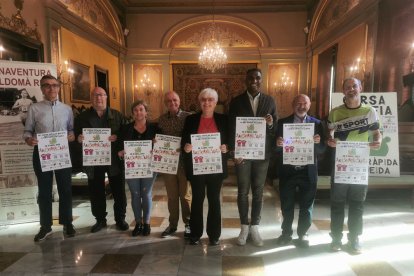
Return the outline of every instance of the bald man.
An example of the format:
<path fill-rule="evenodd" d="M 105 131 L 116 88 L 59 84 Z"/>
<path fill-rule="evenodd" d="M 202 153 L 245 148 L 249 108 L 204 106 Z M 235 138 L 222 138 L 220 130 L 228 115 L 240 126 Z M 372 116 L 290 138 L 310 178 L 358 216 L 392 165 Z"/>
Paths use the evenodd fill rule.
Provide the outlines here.
<path fill-rule="evenodd" d="M 312 221 L 312 213 L 313 205 L 316 193 L 318 172 L 317 165 L 317 156 L 324 151 L 325 147 L 323 136 L 323 129 L 320 120 L 312 117 L 307 114 L 310 108 L 311 104 L 309 97 L 304 94 L 299 94 L 294 99 L 292 103 L 293 114 L 278 121 L 277 136 L 277 151 L 281 153 L 278 163 L 279 175 L 279 191 L 283 218 L 282 227 L 282 234 L 277 240 L 277 245 L 282 246 L 290 244 L 292 240 L 292 223 L 294 218 L 295 196 L 297 189 L 299 194 L 298 200 L 300 209 L 297 230 L 298 238 L 295 242 L 296 247 L 309 247 L 309 242 L 307 236 L 307 232 L 311 225 Z M 283 165 L 283 125 L 292 123 L 310 123 L 314 124 L 314 163 L 303 166 Z"/>
<path fill-rule="evenodd" d="M 184 232 L 184 238 L 190 238 L 191 230 L 189 225 L 190 221 L 190 214 L 192 195 L 190 186 L 187 181 L 185 174 L 183 162 L 180 157 L 179 167 L 176 175 L 168 174 L 163 174 L 168 199 L 169 221 L 169 225 L 161 234 L 162 237 L 168 237 L 174 234 L 177 230 L 179 218 L 180 204 L 181 208 L 182 220 L 185 225 Z M 159 117 L 158 126 L 161 130 L 163 134 L 174 136 L 181 137 L 184 124 L 186 118 L 190 113 L 182 110 L 180 107 L 180 99 L 177 93 L 173 91 L 168 91 L 164 97 L 164 103 L 168 111 Z"/>
<path fill-rule="evenodd" d="M 75 132 L 76 138 L 79 143 L 83 142 L 82 128 L 111 128 L 111 134 L 109 138 L 111 142 L 111 166 L 85 166 L 84 169 L 88 177 L 88 184 L 92 213 L 97 221 L 91 228 L 91 232 L 94 233 L 99 231 L 107 226 L 106 214 L 105 173 L 108 175 L 110 186 L 114 200 L 114 215 L 117 229 L 123 231 L 129 230 L 129 226 L 125 219 L 127 202 L 126 201 L 125 186 L 121 163 L 117 155 L 119 147 L 118 136 L 122 126 L 126 124 L 127 120 L 119 111 L 112 109 L 107 106 L 107 93 L 102 87 L 95 87 L 92 91 L 90 96 L 92 107 L 79 114 L 75 121 Z"/>

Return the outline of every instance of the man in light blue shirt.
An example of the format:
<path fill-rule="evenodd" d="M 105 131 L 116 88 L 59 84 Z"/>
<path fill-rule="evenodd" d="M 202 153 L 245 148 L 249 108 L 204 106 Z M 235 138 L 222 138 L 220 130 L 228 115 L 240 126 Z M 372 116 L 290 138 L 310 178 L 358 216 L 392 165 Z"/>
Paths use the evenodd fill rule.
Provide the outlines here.
<path fill-rule="evenodd" d="M 60 88 L 60 82 L 54 76 L 46 75 L 40 79 L 41 90 L 44 97 L 43 101 L 33 104 L 29 107 L 23 137 L 26 143 L 30 146 L 34 146 L 33 157 L 33 166 L 37 178 L 39 193 L 38 199 L 40 218 L 40 232 L 34 237 L 34 241 L 38 242 L 43 240 L 52 233 L 52 196 L 53 172 L 55 175 L 60 200 L 59 203 L 59 224 L 64 225 L 64 233 L 66 237 L 73 237 L 76 232 L 72 224 L 72 213 L 71 168 L 66 168 L 53 171 L 42 172 L 39 156 L 37 134 L 42 133 L 61 131 L 67 131 L 68 135 L 67 137 L 69 142 L 73 141 L 75 137 L 73 130 L 73 114 L 71 109 L 68 105 L 61 103 L 58 99 L 58 95 Z"/>

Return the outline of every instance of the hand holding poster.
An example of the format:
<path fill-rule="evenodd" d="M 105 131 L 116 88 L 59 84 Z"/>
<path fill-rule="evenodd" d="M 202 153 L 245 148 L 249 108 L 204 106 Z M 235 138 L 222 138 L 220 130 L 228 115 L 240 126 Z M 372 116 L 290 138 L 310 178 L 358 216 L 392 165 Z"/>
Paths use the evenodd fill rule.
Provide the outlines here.
<path fill-rule="evenodd" d="M 156 142 L 154 145 L 152 157 L 152 161 L 151 165 L 154 172 L 158 172 L 170 174 L 177 174 L 179 160 L 180 154 L 180 147 L 181 137 L 170 136 L 166 135 L 156 134 Z"/>
<path fill-rule="evenodd" d="M 265 150 L 266 128 L 266 122 L 264 118 L 256 117 L 237 117 L 236 120 L 235 150 L 235 158 L 263 160 L 265 159 Z"/>
<path fill-rule="evenodd" d="M 400 177 L 399 139 L 398 130 L 398 115 L 397 94 L 394 92 L 383 92 L 367 93 L 361 93 L 361 103 L 370 105 L 375 108 L 380 118 L 380 130 L 382 134 L 382 141 L 380 149 L 370 151 L 370 163 L 369 172 L 371 176 L 392 177 Z M 332 93 L 332 108 L 343 104 L 343 93 Z"/>
<path fill-rule="evenodd" d="M 55 170 L 72 167 L 69 150 L 69 148 L 66 131 L 60 131 L 56 132 L 53 132 L 37 134 L 39 155 L 41 166 L 42 172 L 48 171 Z"/>
<path fill-rule="evenodd" d="M 151 158 L 152 140 L 142 140 L 140 141 L 124 141 L 124 148 L 125 152 L 124 156 L 125 174 L 125 179 L 144 178 L 152 177 Z"/>
<path fill-rule="evenodd" d="M 362 142 L 338 141 L 336 145 L 335 170 L 335 177 L 334 179 L 335 183 L 356 184 L 368 185 L 369 156 L 370 149 L 368 143 Z"/>
<path fill-rule="evenodd" d="M 83 166 L 102 166 L 111 165 L 111 143 L 109 140 L 111 133 L 111 128 L 83 128 L 82 133 L 84 138 L 83 143 Z"/>
<path fill-rule="evenodd" d="M 206 134 L 191 134 L 192 153 L 193 173 L 195 175 L 223 173 L 222 162 L 221 150 L 220 148 L 221 144 L 220 133 L 210 133 Z"/>
<path fill-rule="evenodd" d="M 313 139 L 314 129 L 314 124 L 308 123 L 301 123 L 297 124 L 284 124 L 283 134 L 284 138 L 283 147 L 283 164 L 288 164 L 296 166 L 303 166 L 309 164 L 314 164 L 314 143 Z"/>

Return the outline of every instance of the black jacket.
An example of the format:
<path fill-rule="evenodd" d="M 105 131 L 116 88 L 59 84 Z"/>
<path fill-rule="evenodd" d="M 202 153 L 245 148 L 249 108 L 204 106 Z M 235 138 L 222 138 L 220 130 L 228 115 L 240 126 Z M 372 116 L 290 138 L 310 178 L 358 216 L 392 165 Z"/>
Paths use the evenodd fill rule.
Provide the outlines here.
<path fill-rule="evenodd" d="M 75 120 L 75 131 L 76 139 L 81 134 L 83 128 L 97 128 L 101 126 L 96 125 L 96 111 L 91 107 L 78 115 Z M 110 108 L 107 108 L 105 116 L 106 116 L 105 127 L 110 128 L 111 130 L 111 135 L 116 135 L 119 137 L 121 129 L 127 122 L 126 118 L 118 111 Z M 121 168 L 119 160 L 117 153 L 120 146 L 120 141 L 118 138 L 116 142 L 111 143 L 111 165 L 109 168 L 109 175 L 112 176 L 117 175 L 121 173 Z M 84 170 L 88 176 L 88 178 L 94 178 L 94 166 L 85 166 Z"/>
<path fill-rule="evenodd" d="M 200 122 L 201 117 L 201 113 L 200 113 L 190 115 L 186 118 L 182 134 L 182 138 L 181 143 L 183 154 L 184 159 L 184 163 L 187 179 L 191 181 L 191 179 L 193 176 L 192 153 L 184 153 L 184 147 L 186 143 L 191 144 L 191 134 L 197 134 L 198 129 Z M 221 140 L 221 144 L 228 144 L 228 133 L 227 129 L 228 125 L 228 120 L 227 116 L 219 113 L 214 113 L 214 117 L 215 123 L 220 133 Z M 227 177 L 227 154 L 222 154 L 222 163 L 223 173 L 221 173 L 223 179 Z"/>
<path fill-rule="evenodd" d="M 234 98 L 231 102 L 229 108 L 229 146 L 232 151 L 234 151 L 235 143 L 236 117 L 264 117 L 268 114 L 272 115 L 273 119 L 273 127 L 266 126 L 266 136 L 265 157 L 266 159 L 270 158 L 271 153 L 272 154 L 276 144 L 275 139 L 275 134 L 277 126 L 277 111 L 276 106 L 274 100 L 271 96 L 261 93 L 259 100 L 256 116 L 254 116 L 253 110 L 250 103 L 249 97 L 247 91 L 242 94 Z"/>

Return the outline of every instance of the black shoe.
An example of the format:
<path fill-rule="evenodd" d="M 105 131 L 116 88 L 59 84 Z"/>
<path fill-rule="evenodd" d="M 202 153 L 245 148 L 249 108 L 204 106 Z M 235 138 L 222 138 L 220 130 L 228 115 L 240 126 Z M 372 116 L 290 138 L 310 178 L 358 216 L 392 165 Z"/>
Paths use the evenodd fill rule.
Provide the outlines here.
<path fill-rule="evenodd" d="M 150 224 L 144 224 L 143 227 L 142 234 L 143 236 L 147 236 L 150 235 L 151 231 L 151 229 Z"/>
<path fill-rule="evenodd" d="M 292 237 L 287 235 L 283 235 L 283 234 L 277 238 L 276 244 L 279 246 L 285 246 L 290 244 L 292 240 Z"/>
<path fill-rule="evenodd" d="M 336 252 L 340 251 L 342 247 L 342 243 L 341 240 L 337 239 L 332 239 L 332 241 L 330 245 L 330 249 L 332 252 Z"/>
<path fill-rule="evenodd" d="M 309 247 L 309 243 L 308 236 L 306 235 L 302 235 L 304 236 L 299 236 L 299 238 L 298 239 L 294 241 L 295 246 L 299 248 L 307 248 Z"/>
<path fill-rule="evenodd" d="M 120 220 L 122 221 L 117 221 L 116 224 L 116 228 L 121 231 L 125 231 L 129 230 L 129 224 L 124 220 Z"/>
<path fill-rule="evenodd" d="M 184 234 L 184 238 L 190 238 L 191 234 L 191 229 L 189 224 L 186 224 L 185 227 Z"/>
<path fill-rule="evenodd" d="M 220 245 L 220 243 L 219 239 L 209 239 L 209 243 L 211 246 L 215 246 Z"/>
<path fill-rule="evenodd" d="M 347 244 L 347 248 L 348 248 L 350 254 L 357 255 L 362 253 L 362 248 L 359 241 L 359 238 L 354 238 L 356 239 L 349 240 Z"/>
<path fill-rule="evenodd" d="M 200 243 L 200 239 L 199 238 L 191 237 L 190 238 L 190 245 L 199 245 Z"/>
<path fill-rule="evenodd" d="M 140 222 L 139 224 L 136 224 L 134 230 L 132 232 L 132 236 L 134 236 L 134 237 L 139 235 L 142 234 L 143 226 Z"/>
<path fill-rule="evenodd" d="M 91 233 L 95 233 L 107 227 L 107 225 L 106 221 L 97 221 L 91 228 Z"/>
<path fill-rule="evenodd" d="M 177 229 L 170 226 L 168 226 L 162 233 L 161 237 L 166 238 L 164 237 L 168 237 L 172 235 L 176 232 Z"/>
<path fill-rule="evenodd" d="M 76 229 L 75 231 L 73 224 L 66 224 L 68 225 L 64 225 L 63 230 L 64 235 L 69 238 L 72 237 L 74 237 L 76 233 Z"/>
<path fill-rule="evenodd" d="M 42 241 L 48 236 L 53 233 L 51 228 L 47 228 L 41 227 L 38 233 L 38 234 L 35 235 L 34 240 L 36 242 Z"/>

